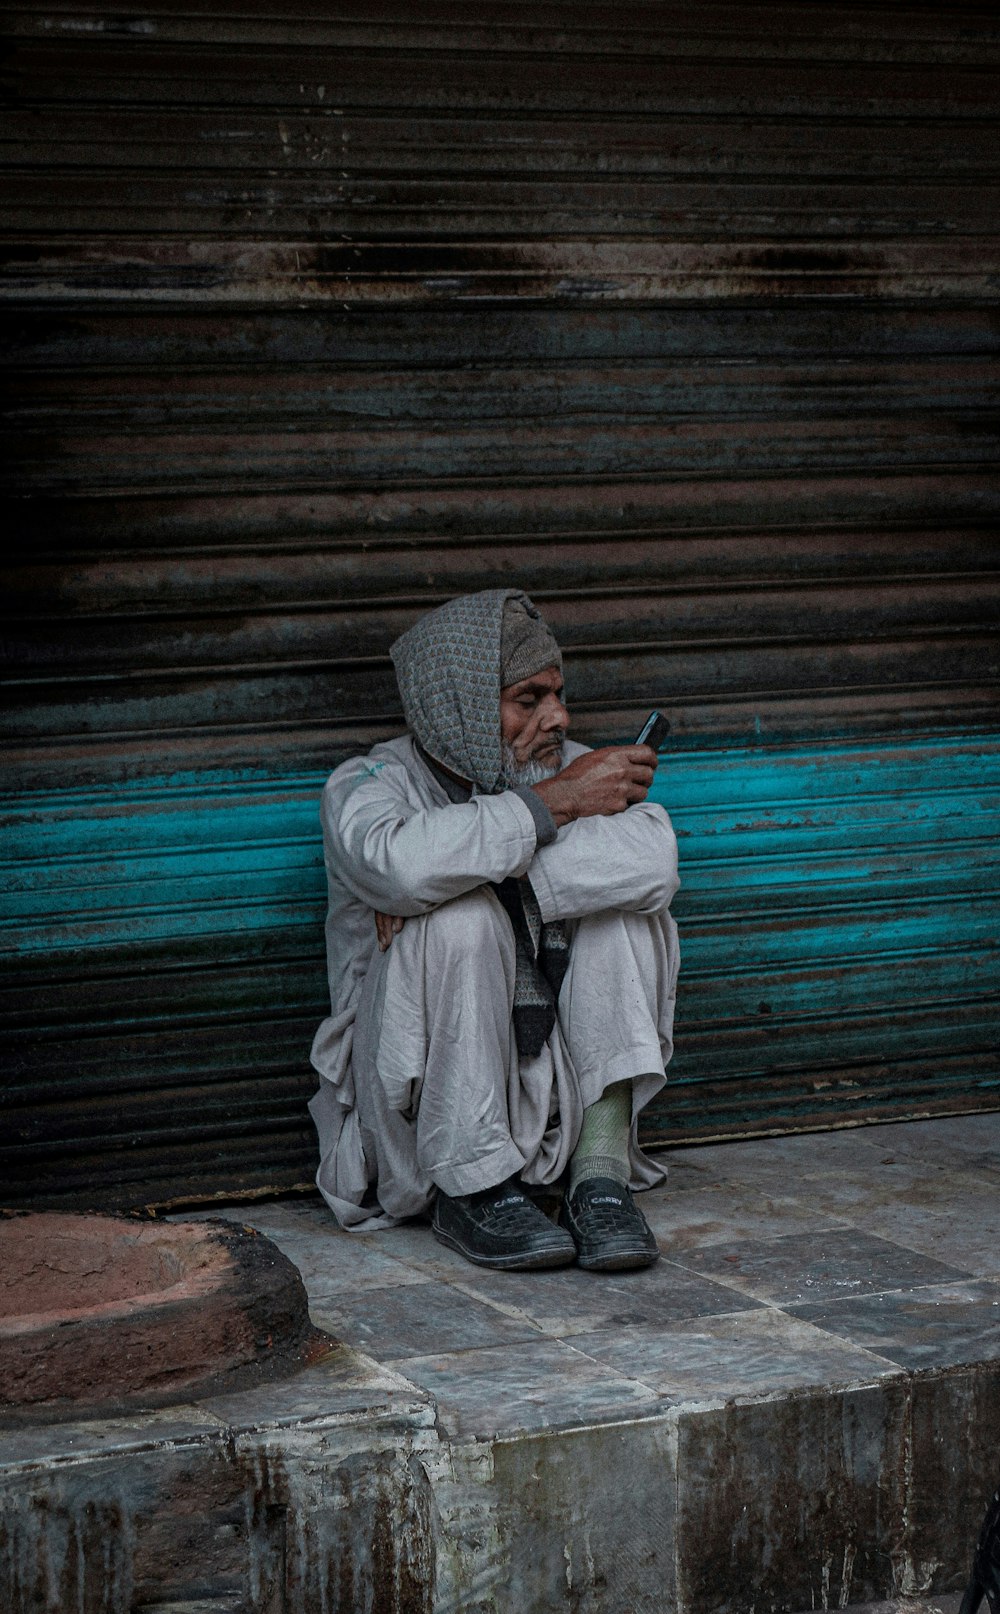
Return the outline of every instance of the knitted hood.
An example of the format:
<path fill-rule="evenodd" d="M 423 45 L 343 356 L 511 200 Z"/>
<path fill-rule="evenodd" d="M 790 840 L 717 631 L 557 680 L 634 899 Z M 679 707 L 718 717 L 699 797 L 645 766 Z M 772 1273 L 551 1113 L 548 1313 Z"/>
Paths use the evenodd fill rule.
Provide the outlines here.
<path fill-rule="evenodd" d="M 500 710 L 502 621 L 505 603 L 516 598 L 531 616 L 540 620 L 540 614 L 527 596 L 516 589 L 495 589 L 458 597 L 423 616 L 390 647 L 408 726 L 429 756 L 489 794 L 499 789 L 501 780 Z"/>

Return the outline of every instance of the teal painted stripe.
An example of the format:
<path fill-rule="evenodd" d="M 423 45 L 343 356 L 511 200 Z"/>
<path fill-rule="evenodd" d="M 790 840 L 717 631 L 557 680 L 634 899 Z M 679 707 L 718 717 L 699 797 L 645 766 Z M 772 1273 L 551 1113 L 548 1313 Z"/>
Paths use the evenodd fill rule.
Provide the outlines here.
<path fill-rule="evenodd" d="M 957 791 L 945 800 L 936 797 L 902 798 L 892 803 L 891 813 L 885 805 L 853 801 L 828 802 L 817 798 L 812 806 L 794 815 L 776 808 L 737 813 L 704 807 L 693 809 L 684 805 L 682 789 L 675 775 L 666 786 L 659 777 L 654 785 L 655 798 L 670 810 L 685 860 L 731 856 L 755 857 L 762 851 L 790 856 L 864 848 L 882 848 L 896 843 L 936 846 L 952 841 L 988 839 L 995 836 L 1000 825 L 1000 814 L 995 791 L 987 801 Z"/>
<path fill-rule="evenodd" d="M 726 914 L 713 920 L 694 915 L 679 896 L 675 910 L 684 928 L 686 969 L 736 969 L 785 963 L 791 958 L 855 957 L 906 950 L 951 949 L 996 939 L 997 904 L 992 892 L 965 894 L 960 901 L 905 904 L 854 897 L 845 891 L 839 904 L 815 910 L 789 900 L 779 906 L 743 900 L 734 892 Z M 214 889 L 199 901 L 197 891 L 182 887 L 183 899 L 173 903 L 161 892 L 147 905 L 104 907 L 89 911 L 74 908 L 71 915 L 48 922 L 40 918 L 28 929 L 12 918 L 2 928 L 15 951 L 61 947 L 99 947 L 163 937 L 203 936 L 229 931 L 323 924 L 324 905 L 321 899 L 287 900 L 280 885 L 272 892 L 229 885 L 223 895 Z"/>
<path fill-rule="evenodd" d="M 63 797 L 19 809 L 9 806 L 2 823 L 5 862 L 13 864 L 28 859 L 121 856 L 137 851 L 182 851 L 193 848 L 278 844 L 318 837 L 321 782 L 302 800 L 290 794 L 283 779 L 274 779 L 270 792 L 221 796 L 213 793 L 191 799 L 119 790 L 100 802 L 67 803 Z"/>
<path fill-rule="evenodd" d="M 196 942 L 201 938 L 262 930 L 280 932 L 291 928 L 298 935 L 306 925 L 317 935 L 321 933 L 325 909 L 317 904 L 285 904 L 274 901 L 250 901 L 234 896 L 228 903 L 213 901 L 210 905 L 193 903 L 173 909 L 166 903 L 152 912 L 131 913 L 127 911 L 109 917 L 105 923 L 75 916 L 52 926 L 39 925 L 23 936 L 13 927 L 15 952 L 54 952 L 60 949 L 95 951 L 105 948 L 153 941 Z"/>
<path fill-rule="evenodd" d="M 0 882 L 6 890 L 86 883 L 91 874 L 95 880 L 142 877 L 144 863 L 166 873 L 183 871 L 185 858 L 192 873 L 210 867 L 233 872 L 261 866 L 318 867 L 321 857 L 317 804 L 304 814 L 287 809 L 278 789 L 273 798 L 235 814 L 220 804 L 180 822 L 163 823 L 147 813 L 135 818 L 126 811 L 101 826 L 54 819 L 42 825 L 10 824 L 2 831 L 5 855 L 0 864 Z M 925 857 L 930 867 L 947 857 L 984 856 L 984 849 L 1000 841 L 1000 811 L 996 799 L 981 810 L 965 797 L 962 811 L 948 814 L 935 801 L 907 804 L 893 817 L 867 820 L 845 807 L 838 825 L 824 803 L 795 823 L 759 814 L 751 826 L 711 816 L 707 808 L 696 814 L 681 804 L 676 779 L 666 788 L 658 778 L 655 797 L 670 811 L 677 833 L 684 881 L 701 884 L 715 870 L 744 863 L 747 870 L 765 870 L 779 863 L 805 878 L 809 865 L 891 857 Z"/>
<path fill-rule="evenodd" d="M 10 883 L 1 925 L 16 926 L 67 915 L 110 914 L 161 905 L 174 909 L 217 901 L 316 901 L 325 895 L 325 874 L 317 846 L 292 843 L 287 847 L 248 847 L 224 854 L 199 853 L 144 857 L 136 854 L 117 863 L 77 861 L 55 865 L 37 863 L 17 870 Z M 1000 849 L 996 845 L 963 844 L 938 850 L 916 847 L 911 858 L 899 852 L 880 856 L 809 857 L 705 860 L 684 864 L 683 910 L 692 918 L 719 918 L 750 901 L 765 902 L 773 913 L 790 904 L 798 910 L 824 908 L 845 902 L 914 901 L 932 896 L 946 901 L 957 893 L 987 891 L 1000 877 Z"/>
<path fill-rule="evenodd" d="M 787 969 L 796 958 L 808 968 L 828 960 L 983 948 L 991 939 L 1000 869 L 1000 740 L 924 740 L 896 751 L 865 746 L 665 753 L 652 794 L 672 812 L 680 843 L 683 886 L 675 907 L 684 931 L 685 974 Z M 318 818 L 321 776 L 301 773 L 270 779 L 217 772 L 200 782 L 192 775 L 5 803 L 6 897 L 0 928 L 4 946 L 15 954 L 97 951 L 160 940 L 177 942 L 263 931 L 320 933 L 325 892 Z"/>
<path fill-rule="evenodd" d="M 173 892 L 173 900 L 211 900 L 214 896 L 279 893 L 307 898 L 321 894 L 325 886 L 322 858 L 315 845 L 291 844 L 287 847 L 250 847 L 221 854 L 195 853 L 161 857 L 136 855 L 116 862 L 78 860 L 68 865 L 35 864 L 18 870 L 10 883 L 9 913 L 31 914 L 64 911 L 68 905 L 81 911 L 100 906 L 145 905 Z"/>
<path fill-rule="evenodd" d="M 996 1049 L 1000 1023 L 1000 743 L 974 738 L 877 749 L 869 745 L 671 751 L 663 755 L 653 794 L 669 808 L 678 832 L 683 885 L 674 905 L 683 943 L 675 1052 L 670 1085 L 646 1121 L 646 1136 L 840 1123 L 847 1117 L 1000 1102 Z M 269 1165 L 292 1130 L 299 1177 L 309 1175 L 313 1139 L 305 1115 L 309 1042 L 327 1001 L 322 939 L 326 892 L 318 816 L 321 776 L 221 774 L 209 777 L 186 776 L 57 795 L 7 798 L 4 880 L 8 895 L 0 942 L 8 951 L 0 1014 L 11 1047 L 5 1063 L 11 1144 L 63 1187 L 75 1171 L 85 1190 L 92 1153 L 109 1138 L 127 1159 L 136 1136 L 182 1174 L 200 1149 L 211 1162 L 248 1140 Z"/>

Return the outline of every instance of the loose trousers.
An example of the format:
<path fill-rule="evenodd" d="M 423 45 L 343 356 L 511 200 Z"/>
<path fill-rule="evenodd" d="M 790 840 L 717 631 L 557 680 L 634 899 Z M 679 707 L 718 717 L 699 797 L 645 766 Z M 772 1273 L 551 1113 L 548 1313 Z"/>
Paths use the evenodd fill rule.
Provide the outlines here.
<path fill-rule="evenodd" d="M 376 953 L 366 975 L 355 1022 L 352 1057 L 357 1125 L 369 1194 L 362 1208 L 356 1170 L 338 1184 L 337 1156 L 343 1157 L 343 1114 L 313 1101 L 323 1158 L 318 1185 L 344 1225 L 383 1226 L 427 1209 L 437 1187 L 450 1195 L 469 1194 L 518 1174 L 527 1184 L 551 1184 L 564 1172 L 579 1136 L 584 1111 L 612 1082 L 633 1081 L 633 1114 L 630 1145 L 632 1187 L 649 1187 L 664 1173 L 638 1149 L 636 1116 L 663 1084 L 670 1054 L 678 961 L 676 930 L 668 909 L 649 915 L 610 910 L 568 922 L 570 956 L 551 1037 L 536 1059 L 519 1058 L 512 1025 L 516 948 L 510 921 L 492 890 L 485 885 L 406 922 L 384 955 Z"/>

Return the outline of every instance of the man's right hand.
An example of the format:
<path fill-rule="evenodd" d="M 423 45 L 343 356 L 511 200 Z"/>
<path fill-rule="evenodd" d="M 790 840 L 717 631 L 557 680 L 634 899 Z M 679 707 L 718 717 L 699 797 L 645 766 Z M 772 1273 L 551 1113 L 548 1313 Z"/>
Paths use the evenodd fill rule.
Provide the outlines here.
<path fill-rule="evenodd" d="M 374 917 L 379 951 L 384 952 L 388 949 L 394 936 L 399 934 L 404 926 L 405 920 L 403 916 L 396 916 L 376 911 Z"/>
<path fill-rule="evenodd" d="M 644 800 L 652 783 L 658 756 L 648 745 L 630 746 L 601 748 L 581 755 L 558 773 L 532 787 L 549 809 L 558 827 L 580 817 L 615 815 L 631 805 Z"/>

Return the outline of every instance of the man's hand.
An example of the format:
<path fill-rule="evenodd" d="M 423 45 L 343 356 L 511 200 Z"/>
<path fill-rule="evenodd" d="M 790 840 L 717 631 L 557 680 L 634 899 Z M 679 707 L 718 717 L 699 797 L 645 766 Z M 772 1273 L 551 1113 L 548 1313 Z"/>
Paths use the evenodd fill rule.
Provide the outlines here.
<path fill-rule="evenodd" d="M 400 934 L 405 921 L 404 917 L 391 915 L 376 911 L 374 917 L 379 951 L 384 952 L 388 949 L 394 936 Z"/>
<path fill-rule="evenodd" d="M 658 756 L 648 745 L 631 745 L 598 749 L 578 757 L 560 772 L 532 787 L 549 809 L 558 827 L 580 817 L 615 815 L 631 805 L 644 800 L 652 783 Z"/>

